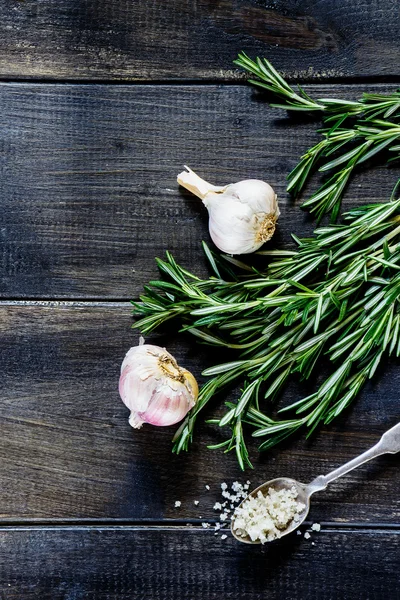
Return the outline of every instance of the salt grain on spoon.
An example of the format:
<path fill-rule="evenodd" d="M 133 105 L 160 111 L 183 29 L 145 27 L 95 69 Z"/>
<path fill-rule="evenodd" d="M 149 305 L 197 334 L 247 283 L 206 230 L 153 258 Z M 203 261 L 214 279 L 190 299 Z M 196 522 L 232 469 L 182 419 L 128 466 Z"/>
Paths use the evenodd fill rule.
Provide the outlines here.
<path fill-rule="evenodd" d="M 305 519 L 309 512 L 311 495 L 326 488 L 329 483 L 377 456 L 388 453 L 396 453 L 400 451 L 400 423 L 383 434 L 379 442 L 367 451 L 328 474 L 319 476 L 307 485 L 290 478 L 278 478 L 265 483 L 253 491 L 249 495 L 236 509 L 232 518 L 231 529 L 233 536 L 241 542 L 252 544 L 259 544 L 283 537 L 298 528 Z"/>

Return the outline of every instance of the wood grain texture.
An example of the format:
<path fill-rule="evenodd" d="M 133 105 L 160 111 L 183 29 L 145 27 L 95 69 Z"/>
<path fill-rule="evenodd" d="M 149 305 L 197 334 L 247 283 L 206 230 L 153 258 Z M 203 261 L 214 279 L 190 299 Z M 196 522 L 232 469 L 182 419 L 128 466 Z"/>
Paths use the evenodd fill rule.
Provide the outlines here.
<path fill-rule="evenodd" d="M 127 0 L 99 1 L 49 0 L 11 0 L 0 5 L 0 77 L 105 80 L 166 79 L 206 79 L 231 80 L 241 76 L 233 68 L 232 61 L 241 49 L 253 55 L 265 55 L 289 77 L 316 80 L 343 77 L 349 78 L 371 76 L 399 76 L 399 50 L 397 40 L 400 21 L 397 4 L 391 0 L 339 2 L 328 0 L 289 0 L 268 2 L 263 0 L 188 0 L 133 2 Z"/>
<path fill-rule="evenodd" d="M 274 241 L 278 244 L 291 243 L 291 231 L 301 235 L 312 230 L 312 223 L 285 192 L 285 178 L 303 152 L 319 139 L 316 122 L 290 120 L 283 111 L 269 109 L 264 98 L 249 87 L 235 86 L 130 86 L 2 84 L 0 88 L 0 205 L 1 209 L 0 256 L 0 295 L 4 298 L 94 298 L 129 299 L 141 293 L 143 284 L 158 275 L 153 256 L 163 256 L 168 249 L 190 269 L 206 274 L 200 240 L 208 238 L 206 211 L 197 198 L 178 189 L 176 177 L 186 163 L 214 184 L 222 184 L 253 177 L 268 180 L 277 191 L 282 214 Z M 348 191 L 346 205 L 387 199 L 399 174 L 398 167 L 371 169 L 357 176 Z M 360 89 L 356 86 L 313 86 L 308 90 L 316 96 L 359 97 Z M 395 86 L 370 86 L 371 90 L 390 91 Z"/>
<path fill-rule="evenodd" d="M 303 151 L 317 140 L 313 121 L 287 119 L 282 112 L 266 108 L 265 99 L 243 84 L 246 76 L 231 64 L 240 50 L 268 57 L 289 79 L 304 82 L 363 82 L 360 86 L 314 85 L 307 89 L 317 96 L 357 97 L 365 89 L 388 92 L 396 86 L 366 86 L 366 79 L 399 81 L 398 6 L 389 0 L 355 0 L 341 3 L 328 0 L 172 0 L 129 1 L 125 0 L 11 0 L 0 4 L 0 258 L 0 534 L 0 600 L 233 600 L 244 597 L 250 600 L 400 600 L 398 581 L 400 546 L 399 456 L 385 456 L 348 475 L 314 497 L 309 522 L 323 522 L 321 534 L 312 533 L 312 541 L 295 535 L 263 549 L 245 546 L 201 528 L 200 522 L 216 523 L 215 502 L 221 500 L 220 482 L 250 479 L 253 485 L 282 474 L 308 481 L 364 451 L 398 420 L 399 370 L 393 362 L 369 385 L 351 410 L 308 442 L 298 438 L 258 458 L 255 444 L 249 445 L 255 472 L 241 473 L 233 456 L 207 450 L 206 444 L 220 442 L 224 433 L 201 420 L 191 452 L 177 457 L 170 452 L 174 428 L 131 429 L 117 389 L 120 364 L 127 349 L 138 342 L 137 332 L 132 332 L 129 299 L 140 294 L 143 284 L 157 275 L 153 257 L 169 250 L 190 269 L 207 274 L 199 240 L 208 238 L 206 213 L 199 201 L 177 188 L 176 177 L 184 162 L 217 185 L 252 176 L 269 180 L 279 194 L 282 216 L 274 243 L 287 246 L 292 231 L 302 236 L 313 226 L 285 194 L 285 177 Z M 399 173 L 396 167 L 359 173 L 347 193 L 346 206 L 387 198 Z M 166 334 L 146 340 L 165 346 L 202 381 L 201 370 L 221 357 L 187 338 L 178 338 L 173 325 Z M 292 384 L 284 401 L 296 400 L 303 391 Z M 219 399 L 203 417 L 220 414 Z M 3 80 L 28 80 L 53 84 L 7 83 Z"/>
<path fill-rule="evenodd" d="M 85 528 L 0 530 L 1 591 L 3 600 L 32 600 L 39 597 L 43 600 L 156 600 L 235 599 L 243 597 L 249 600 L 291 600 L 295 598 L 311 600 L 380 600 L 387 598 L 399 600 L 398 576 L 400 547 L 400 533 L 388 531 L 325 531 L 313 536 L 316 545 L 295 535 L 265 547 L 240 545 L 230 537 L 224 541 L 210 531 L 186 530 L 177 528 L 156 530 L 130 528 Z"/>
<path fill-rule="evenodd" d="M 306 482 L 352 458 L 373 444 L 383 432 L 398 421 L 398 393 L 400 376 L 394 365 L 365 390 L 351 412 L 326 429 L 320 431 L 310 443 L 299 438 L 258 458 L 255 443 L 250 443 L 255 472 L 241 473 L 233 455 L 207 449 L 206 444 L 220 442 L 225 433 L 210 425 L 199 425 L 191 452 L 178 456 L 171 454 L 171 440 L 175 427 L 155 428 L 148 426 L 137 432 L 128 426 L 128 411 L 119 398 L 117 385 L 122 358 L 130 346 L 137 344 L 138 335 L 130 330 L 131 318 L 128 304 L 33 303 L 1 303 L 0 308 L 0 334 L 4 350 L 0 355 L 1 386 L 0 399 L 0 518 L 2 522 L 66 521 L 72 519 L 120 519 L 128 521 L 173 519 L 180 522 L 218 519 L 213 504 L 221 499 L 220 482 L 250 479 L 254 486 L 280 475 L 291 476 Z M 400 456 L 386 456 L 378 459 L 332 484 L 328 490 L 314 496 L 310 518 L 315 521 L 400 523 L 400 509 L 397 480 Z M 165 346 L 201 381 L 201 369 L 220 358 L 191 339 L 178 338 L 171 333 L 166 337 L 147 340 Z M 286 402 L 293 401 L 302 392 L 294 385 L 288 389 Z M 203 417 L 218 413 L 219 399 Z M 176 500 L 183 502 L 179 510 L 173 506 Z"/>

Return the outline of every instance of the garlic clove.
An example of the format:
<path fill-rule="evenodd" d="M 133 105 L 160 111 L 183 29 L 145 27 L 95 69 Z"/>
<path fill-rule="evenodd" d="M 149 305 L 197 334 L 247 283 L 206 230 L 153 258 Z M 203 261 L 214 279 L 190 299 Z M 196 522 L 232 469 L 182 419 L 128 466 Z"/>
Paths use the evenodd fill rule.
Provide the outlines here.
<path fill-rule="evenodd" d="M 175 424 L 183 419 L 186 415 L 189 409 L 194 406 L 194 401 L 187 398 L 182 390 L 171 390 L 168 385 L 163 385 L 154 391 L 147 408 L 143 413 L 131 413 L 130 423 L 132 419 L 132 414 L 134 414 L 136 419 L 140 418 L 146 423 L 158 426 L 166 426 Z"/>
<path fill-rule="evenodd" d="M 190 372 L 178 366 L 174 357 L 163 348 L 146 343 L 128 350 L 121 367 L 121 374 L 119 384 L 119 390 L 122 400 L 131 411 L 129 422 L 133 428 L 140 428 L 144 422 L 159 426 L 172 425 L 183 419 L 189 410 L 195 405 L 198 394 L 198 388 L 196 380 Z"/>
<path fill-rule="evenodd" d="M 212 240 L 219 249 L 229 254 L 247 254 L 259 249 L 262 245 L 272 237 L 275 231 L 276 222 L 280 214 L 276 195 L 273 189 L 268 183 L 258 180 L 246 180 L 223 187 L 213 186 L 201 178 L 186 166 L 187 171 L 178 174 L 178 183 L 196 195 L 201 198 L 209 213 L 209 229 Z"/>
<path fill-rule="evenodd" d="M 140 376 L 138 377 L 136 372 L 131 366 L 126 366 L 124 370 L 122 371 L 119 383 L 119 393 L 124 403 L 128 406 L 130 402 L 131 397 L 135 396 L 135 407 L 137 411 L 144 412 L 148 406 L 147 393 L 147 388 Z"/>
<path fill-rule="evenodd" d="M 185 369 L 181 369 L 185 379 L 185 386 L 188 390 L 192 398 L 197 399 L 199 391 L 198 384 L 194 376 L 190 372 Z"/>

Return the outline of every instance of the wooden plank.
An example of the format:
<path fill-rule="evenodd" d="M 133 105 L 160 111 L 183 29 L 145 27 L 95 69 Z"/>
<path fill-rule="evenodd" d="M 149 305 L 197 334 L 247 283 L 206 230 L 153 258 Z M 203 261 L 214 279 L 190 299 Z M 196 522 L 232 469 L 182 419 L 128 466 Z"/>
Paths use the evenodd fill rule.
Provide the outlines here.
<path fill-rule="evenodd" d="M 350 459 L 371 446 L 385 430 L 397 422 L 400 375 L 395 365 L 389 366 L 385 375 L 367 388 L 351 411 L 328 428 L 319 431 L 312 441 L 295 440 L 258 458 L 255 443 L 249 442 L 256 472 L 241 473 L 233 455 L 207 449 L 206 445 L 221 440 L 225 433 L 210 425 L 199 425 L 191 452 L 178 456 L 171 454 L 171 439 L 176 427 L 158 428 L 146 426 L 140 431 L 129 428 L 127 410 L 120 400 L 117 389 L 120 364 L 127 349 L 138 342 L 138 335 L 130 330 L 131 319 L 129 304 L 29 303 L 1 303 L 0 308 L 0 333 L 3 350 L 0 355 L 1 388 L 0 399 L 0 517 L 3 522 L 46 522 L 75 519 L 101 520 L 118 519 L 129 521 L 172 519 L 185 522 L 218 519 L 213 503 L 221 500 L 220 482 L 246 481 L 248 477 L 254 486 L 279 475 L 291 476 L 306 482 Z M 335 482 L 327 491 L 314 496 L 310 518 L 314 521 L 400 523 L 400 507 L 398 492 L 398 456 L 385 456 Z M 201 370 L 221 357 L 187 339 L 170 335 L 163 338 L 152 337 L 153 342 L 166 347 L 202 381 Z M 287 403 L 298 397 L 299 390 L 293 385 L 287 392 Z M 216 414 L 221 398 L 203 416 Z M 183 503 L 180 508 L 173 507 L 177 499 Z"/>
<path fill-rule="evenodd" d="M 198 0 L 194 2 L 175 0 L 172 4 L 164 1 L 132 2 L 121 0 L 76 3 L 72 0 L 59 0 L 56 4 L 50 0 L 26 0 L 22 2 L 4 2 L 0 8 L 0 77 L 23 78 L 129 80 L 140 79 L 237 79 L 232 62 L 241 49 L 253 55 L 265 55 L 289 76 L 317 80 L 342 77 L 381 76 L 399 76 L 399 54 L 398 44 L 399 12 L 395 1 L 382 0 L 378 3 L 356 0 L 350 4 L 319 0 L 273 2 L 268 3 L 254 0 Z"/>
<path fill-rule="evenodd" d="M 214 600 L 221 598 L 232 600 L 243 597 L 249 600 L 291 600 L 295 598 L 306 598 L 310 600 L 381 600 L 385 597 L 395 600 L 399 598 L 398 577 L 400 546 L 400 531 L 325 531 L 313 536 L 314 543 L 294 535 L 266 547 L 241 545 L 229 536 L 225 541 L 210 531 L 186 530 L 179 528 L 164 529 L 110 528 L 67 528 L 41 529 L 22 529 L 0 529 L 1 589 L 4 600 L 32 600 L 39 597 L 43 600 L 128 600 L 139 598 L 143 600 L 183 600 L 199 598 Z"/>
<path fill-rule="evenodd" d="M 176 176 L 186 163 L 214 183 L 223 184 L 251 177 L 269 180 L 278 193 L 282 214 L 275 239 L 279 244 L 291 242 L 290 233 L 305 234 L 313 224 L 285 192 L 285 177 L 305 150 L 319 139 L 315 123 L 304 120 L 299 124 L 285 117 L 284 112 L 267 108 L 262 98 L 247 86 L 138 86 L 2 84 L 0 88 L 0 206 L 2 215 L 0 245 L 0 295 L 4 298 L 90 298 L 129 299 L 138 295 L 144 283 L 158 275 L 153 256 L 163 256 L 167 248 L 189 268 L 206 274 L 200 240 L 208 238 L 206 211 L 198 199 L 177 189 Z M 396 169 L 379 168 L 360 173 L 348 191 L 347 204 L 387 199 L 398 176 Z M 315 86 L 310 91 L 316 96 L 334 95 L 356 97 L 362 92 L 357 86 Z M 390 91 L 394 86 L 371 86 L 371 90 Z"/>

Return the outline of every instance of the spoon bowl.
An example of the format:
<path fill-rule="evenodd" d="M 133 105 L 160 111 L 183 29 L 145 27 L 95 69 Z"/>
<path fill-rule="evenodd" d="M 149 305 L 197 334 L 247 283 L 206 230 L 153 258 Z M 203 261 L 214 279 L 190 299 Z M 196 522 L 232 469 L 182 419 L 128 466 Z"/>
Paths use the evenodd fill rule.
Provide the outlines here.
<path fill-rule="evenodd" d="M 272 488 L 277 491 L 284 489 L 290 489 L 295 488 L 298 495 L 296 499 L 297 502 L 304 504 L 304 508 L 299 514 L 299 518 L 295 520 L 293 518 L 286 528 L 282 529 L 278 539 L 292 532 L 300 526 L 307 516 L 310 508 L 310 499 L 311 495 L 315 490 L 311 490 L 309 486 L 290 478 L 280 477 L 264 483 L 254 490 L 242 501 L 238 507 L 239 508 L 251 497 L 257 497 L 258 492 L 261 492 L 265 497 L 267 494 L 269 489 Z M 234 528 L 235 519 L 233 515 L 231 526 L 231 531 L 233 536 L 239 541 L 249 544 L 261 544 L 260 540 L 252 541 L 249 535 L 243 536 L 237 534 Z"/>

